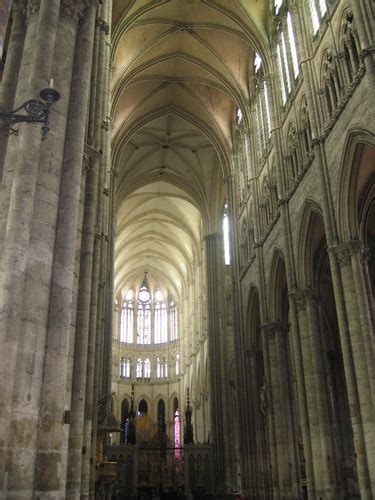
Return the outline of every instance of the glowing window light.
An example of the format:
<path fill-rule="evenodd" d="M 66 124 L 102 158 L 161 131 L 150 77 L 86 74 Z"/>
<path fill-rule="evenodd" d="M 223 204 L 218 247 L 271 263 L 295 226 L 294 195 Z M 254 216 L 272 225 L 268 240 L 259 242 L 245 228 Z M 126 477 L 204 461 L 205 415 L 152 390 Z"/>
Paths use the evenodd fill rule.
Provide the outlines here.
<path fill-rule="evenodd" d="M 238 108 L 237 111 L 236 115 L 237 117 L 237 124 L 240 125 L 243 119 L 243 114 L 240 108 Z"/>
<path fill-rule="evenodd" d="M 223 218 L 223 225 L 224 245 L 224 261 L 226 265 L 230 265 L 230 253 L 229 234 L 229 220 L 228 215 L 226 210 L 228 206 L 229 205 L 225 204 L 225 210 Z"/>
<path fill-rule="evenodd" d="M 294 34 L 292 18 L 290 13 L 288 13 L 287 16 L 288 32 L 291 50 L 292 59 L 292 63 L 293 67 L 294 77 L 297 78 L 299 71 L 298 57 L 297 52 L 297 48 Z"/>
<path fill-rule="evenodd" d="M 327 11 L 327 6 L 325 0 L 319 0 L 319 3 L 320 15 L 323 17 Z"/>
<path fill-rule="evenodd" d="M 282 97 L 282 103 L 285 104 L 286 100 L 286 89 L 282 66 L 281 53 L 280 46 L 278 43 L 277 48 L 277 61 L 280 79 L 280 85 Z"/>
<path fill-rule="evenodd" d="M 281 37 L 282 57 L 284 65 L 288 92 L 288 94 L 291 90 L 291 84 L 289 71 L 286 44 L 285 40 L 284 33 L 281 33 Z"/>
<path fill-rule="evenodd" d="M 257 72 L 260 68 L 262 64 L 262 60 L 261 56 L 257 53 L 255 55 L 254 64 L 255 72 Z"/>
<path fill-rule="evenodd" d="M 282 5 L 283 1 L 284 0 L 275 0 L 274 4 L 275 8 L 275 13 L 278 14 Z"/>
<path fill-rule="evenodd" d="M 314 0 L 310 0 L 310 10 L 312 23 L 313 31 L 314 35 L 319 30 L 320 22 L 318 14 Z"/>
<path fill-rule="evenodd" d="M 271 134 L 271 130 L 272 126 L 271 121 L 270 107 L 269 100 L 268 91 L 268 87 L 266 82 L 264 82 L 264 90 L 265 102 L 267 121 L 268 127 L 268 135 L 270 138 Z"/>

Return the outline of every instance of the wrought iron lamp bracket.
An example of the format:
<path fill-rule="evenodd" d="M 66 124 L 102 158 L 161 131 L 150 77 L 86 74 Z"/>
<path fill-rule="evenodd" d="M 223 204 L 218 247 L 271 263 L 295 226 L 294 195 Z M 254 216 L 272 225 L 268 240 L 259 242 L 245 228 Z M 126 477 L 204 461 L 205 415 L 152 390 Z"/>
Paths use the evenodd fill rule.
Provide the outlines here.
<path fill-rule="evenodd" d="M 4 131 L 8 133 L 8 135 L 18 135 L 18 130 L 14 126 L 19 123 L 42 123 L 42 140 L 45 139 L 49 130 L 49 119 L 51 106 L 60 99 L 60 95 L 54 88 L 45 88 L 40 91 L 40 96 L 42 100 L 32 99 L 28 100 L 17 108 L 11 111 L 6 111 L 0 110 L 0 119 L 3 123 L 0 127 L 0 131 Z"/>

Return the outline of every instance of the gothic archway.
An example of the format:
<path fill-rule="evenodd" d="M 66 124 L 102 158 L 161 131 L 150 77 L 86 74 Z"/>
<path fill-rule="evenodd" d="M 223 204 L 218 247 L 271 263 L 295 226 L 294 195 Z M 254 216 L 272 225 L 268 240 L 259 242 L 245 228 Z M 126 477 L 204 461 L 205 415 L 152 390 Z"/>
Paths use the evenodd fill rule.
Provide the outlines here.
<path fill-rule="evenodd" d="M 266 498 L 271 495 L 270 457 L 269 438 L 269 387 L 265 367 L 260 313 L 259 296 L 257 289 L 253 287 L 250 292 L 249 301 L 247 327 L 245 343 L 246 347 L 246 353 L 245 367 L 248 381 L 247 392 L 247 399 L 249 406 L 243 410 L 248 412 L 251 425 L 247 452 L 250 457 L 250 471 L 251 477 L 243 477 L 244 487 L 249 490 L 251 495 L 261 495 Z"/>
<path fill-rule="evenodd" d="M 270 323 L 264 327 L 267 344 L 270 368 L 270 382 L 272 398 L 271 404 L 272 408 L 272 420 L 275 436 L 275 451 L 271 453 L 273 476 L 273 485 L 281 497 L 300 497 L 302 493 L 302 488 L 306 489 L 306 479 L 304 465 L 304 452 L 300 429 L 298 405 L 296 401 L 297 388 L 293 364 L 292 340 L 290 334 L 289 301 L 287 279 L 284 257 L 280 250 L 275 250 L 271 269 L 270 290 Z"/>
<path fill-rule="evenodd" d="M 305 241 L 304 261 L 305 266 L 303 278 L 307 324 L 309 332 L 310 347 L 309 352 L 310 362 L 305 358 L 305 380 L 313 376 L 313 383 L 306 383 L 309 412 L 314 412 L 310 405 L 316 405 L 317 422 L 321 439 L 320 451 L 312 440 L 313 452 L 316 456 L 320 453 L 328 457 L 325 467 L 326 480 L 335 483 L 336 495 L 356 498 L 358 494 L 358 479 L 347 389 L 334 288 L 323 218 L 317 210 L 310 210 Z M 327 459 L 323 456 L 323 463 Z M 312 422 L 312 435 L 314 425 Z"/>

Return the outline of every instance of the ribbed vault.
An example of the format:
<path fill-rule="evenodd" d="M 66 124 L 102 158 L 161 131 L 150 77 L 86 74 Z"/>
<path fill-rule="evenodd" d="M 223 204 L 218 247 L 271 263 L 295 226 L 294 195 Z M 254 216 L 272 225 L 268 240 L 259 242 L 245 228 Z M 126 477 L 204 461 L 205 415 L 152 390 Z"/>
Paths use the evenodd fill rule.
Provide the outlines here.
<path fill-rule="evenodd" d="M 113 162 L 118 174 L 117 209 L 116 290 L 147 270 L 181 297 L 192 277 L 201 255 L 202 239 L 205 233 L 217 230 L 225 197 L 224 179 L 230 172 L 233 121 L 238 107 L 244 109 L 249 99 L 249 76 L 255 51 L 263 52 L 268 12 L 266 2 L 227 0 L 115 0 L 113 14 L 113 102 L 112 108 L 113 126 Z"/>

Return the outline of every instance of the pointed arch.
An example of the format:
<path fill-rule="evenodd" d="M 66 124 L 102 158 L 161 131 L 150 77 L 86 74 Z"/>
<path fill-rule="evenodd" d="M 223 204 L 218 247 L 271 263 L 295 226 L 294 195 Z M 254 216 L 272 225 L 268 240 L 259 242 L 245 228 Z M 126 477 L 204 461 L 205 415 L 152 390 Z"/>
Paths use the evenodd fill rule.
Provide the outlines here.
<path fill-rule="evenodd" d="M 323 237 L 325 240 L 325 233 L 322 210 L 316 202 L 310 199 L 305 202 L 304 210 L 303 211 L 298 242 L 298 250 L 297 279 L 301 287 L 305 288 L 309 288 L 314 284 L 313 259 L 317 245 L 321 244 Z"/>
<path fill-rule="evenodd" d="M 284 255 L 280 249 L 275 248 L 271 267 L 269 291 L 269 313 L 271 321 L 276 321 L 286 323 L 288 322 L 288 312 L 289 308 L 288 301 L 288 293 L 287 280 Z"/>
<path fill-rule="evenodd" d="M 260 310 L 259 293 L 257 288 L 253 285 L 251 285 L 249 295 L 247 311 L 247 317 L 245 322 L 246 326 L 245 339 L 245 344 L 246 348 L 253 348 L 259 346 L 261 343 L 260 315 Z"/>
<path fill-rule="evenodd" d="M 363 203 L 369 194 L 368 188 L 375 183 L 375 134 L 363 129 L 352 129 L 348 133 L 342 153 L 337 201 L 338 224 L 340 239 L 345 242 L 351 239 L 361 238 L 360 222 L 364 207 Z"/>

